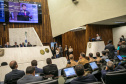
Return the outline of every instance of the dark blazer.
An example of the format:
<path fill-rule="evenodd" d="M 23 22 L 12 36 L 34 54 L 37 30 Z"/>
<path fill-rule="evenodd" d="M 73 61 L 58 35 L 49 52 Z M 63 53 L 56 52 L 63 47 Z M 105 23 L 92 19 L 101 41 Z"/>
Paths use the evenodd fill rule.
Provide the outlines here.
<path fill-rule="evenodd" d="M 102 78 L 105 82 L 105 79 L 107 72 L 112 72 L 114 70 L 102 70 L 101 72 Z"/>
<path fill-rule="evenodd" d="M 35 73 L 43 73 L 43 70 L 39 68 L 38 69 L 35 65 Z"/>
<path fill-rule="evenodd" d="M 17 45 L 13 45 L 13 47 L 20 47 Z"/>
<path fill-rule="evenodd" d="M 50 75 L 51 74 L 55 76 L 58 76 L 58 70 L 57 65 L 53 64 L 49 64 L 49 65 L 43 67 L 43 73 L 46 75 Z M 53 71 L 54 71 L 54 72 L 53 73 Z"/>
<path fill-rule="evenodd" d="M 109 55 L 110 57 L 109 58 L 113 59 L 115 54 L 114 51 L 115 53 L 115 49 L 114 45 L 110 44 L 109 44 L 105 46 L 105 50 L 108 49 L 109 51 Z"/>
<path fill-rule="evenodd" d="M 31 75 L 26 75 L 22 77 L 22 78 L 17 81 L 17 84 L 24 84 L 32 82 L 41 81 L 42 81 L 42 77 L 38 76 L 40 77 L 36 77 L 30 74 Z"/>
<path fill-rule="evenodd" d="M 82 84 L 86 83 L 97 82 L 97 80 L 91 73 L 90 75 L 81 77 L 77 77 L 77 78 L 72 80 L 71 83 L 72 84 Z"/>
<path fill-rule="evenodd" d="M 10 45 L 6 46 L 8 45 L 5 45 L 5 48 L 10 48 L 11 46 Z"/>
<path fill-rule="evenodd" d="M 4 83 L 8 83 L 10 80 L 15 79 L 19 79 L 25 75 L 25 72 L 20 70 L 15 69 L 13 70 L 7 74 L 5 76 Z"/>

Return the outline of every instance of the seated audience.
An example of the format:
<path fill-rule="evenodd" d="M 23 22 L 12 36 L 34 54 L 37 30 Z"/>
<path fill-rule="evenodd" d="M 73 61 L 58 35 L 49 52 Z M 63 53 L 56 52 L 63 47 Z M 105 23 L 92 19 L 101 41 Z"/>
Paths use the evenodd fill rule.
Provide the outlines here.
<path fill-rule="evenodd" d="M 27 47 L 32 47 L 31 43 L 29 42 L 28 41 Z"/>
<path fill-rule="evenodd" d="M 106 56 L 106 51 L 102 51 L 102 57 L 101 58 L 105 60 L 106 58 L 107 60 L 108 56 Z"/>
<path fill-rule="evenodd" d="M 86 63 L 90 63 L 89 62 L 86 58 L 85 53 L 81 52 L 83 53 L 80 53 L 80 55 L 78 63 L 79 64 L 85 65 Z"/>
<path fill-rule="evenodd" d="M 13 47 L 20 47 L 16 44 L 18 43 L 16 41 L 15 44 L 14 43 Z"/>
<path fill-rule="evenodd" d="M 26 75 L 25 75 L 20 79 L 17 81 L 17 84 L 24 84 L 32 82 L 41 81 L 42 79 L 42 77 L 35 77 L 35 67 L 31 66 L 28 66 L 26 69 Z"/>
<path fill-rule="evenodd" d="M 8 84 L 13 80 L 17 80 L 24 76 L 25 74 L 25 72 L 17 69 L 18 67 L 18 65 L 16 61 L 11 61 L 9 65 L 12 70 L 12 71 L 8 73 L 5 75 L 4 84 Z"/>
<path fill-rule="evenodd" d="M 66 67 L 71 67 L 77 65 L 77 62 L 74 61 L 74 56 L 75 55 L 71 54 L 69 56 L 70 61 L 67 65 Z"/>
<path fill-rule="evenodd" d="M 39 68 L 37 68 L 37 61 L 36 60 L 32 60 L 31 63 L 31 65 L 35 67 L 35 73 L 43 73 L 43 70 Z"/>
<path fill-rule="evenodd" d="M 80 65 L 76 65 L 75 68 L 76 73 L 78 77 L 77 78 L 72 80 L 71 83 L 72 84 L 82 84 L 94 82 L 97 82 L 97 79 L 91 74 L 87 76 L 83 76 L 84 74 L 84 69 L 83 65 L 79 64 Z"/>
<path fill-rule="evenodd" d="M 93 57 L 93 53 L 89 53 L 89 62 L 94 62 L 95 60 Z"/>
<path fill-rule="evenodd" d="M 100 63 L 100 60 L 103 58 L 100 57 L 100 53 L 98 51 L 96 54 L 96 59 L 97 63 Z"/>
<path fill-rule="evenodd" d="M 122 41 L 122 44 L 119 48 L 118 46 L 117 53 L 117 54 L 123 56 L 121 57 L 126 57 L 126 42 L 124 41 Z"/>
<path fill-rule="evenodd" d="M 108 61 L 107 64 L 106 69 L 101 71 L 103 81 L 104 80 L 105 82 L 105 77 L 107 72 L 111 72 L 114 71 L 114 63 L 112 61 Z"/>
<path fill-rule="evenodd" d="M 24 42 L 19 46 L 22 47 L 26 47 L 26 44 L 25 46 Z"/>
<path fill-rule="evenodd" d="M 58 70 L 57 65 L 53 64 L 52 65 L 52 61 L 51 58 L 47 58 L 46 61 L 48 65 L 44 66 L 43 69 L 43 73 L 46 75 L 54 75 L 55 77 L 58 76 Z"/>
<path fill-rule="evenodd" d="M 11 47 L 8 41 L 5 45 L 5 48 L 10 48 Z"/>

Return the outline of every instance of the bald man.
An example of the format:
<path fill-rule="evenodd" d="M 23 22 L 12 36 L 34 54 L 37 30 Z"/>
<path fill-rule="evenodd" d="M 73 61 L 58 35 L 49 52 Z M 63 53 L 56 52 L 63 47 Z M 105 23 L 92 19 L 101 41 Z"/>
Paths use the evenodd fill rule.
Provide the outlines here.
<path fill-rule="evenodd" d="M 4 84 L 9 84 L 11 82 L 9 81 L 16 80 L 17 80 L 21 78 L 25 75 L 25 72 L 20 70 L 17 70 L 18 66 L 17 62 L 15 61 L 11 61 L 9 65 L 12 70 L 12 71 L 8 73 L 5 75 Z"/>
<path fill-rule="evenodd" d="M 65 66 L 67 67 L 71 67 L 77 65 L 77 62 L 74 61 L 74 56 L 75 55 L 71 54 L 69 56 L 70 62 Z"/>

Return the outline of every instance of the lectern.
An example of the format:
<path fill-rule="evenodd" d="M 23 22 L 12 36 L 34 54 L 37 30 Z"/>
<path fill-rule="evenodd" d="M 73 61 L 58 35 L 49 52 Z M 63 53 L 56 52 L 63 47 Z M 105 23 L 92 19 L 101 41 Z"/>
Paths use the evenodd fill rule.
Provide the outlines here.
<path fill-rule="evenodd" d="M 96 52 L 100 52 L 100 54 L 101 56 L 101 52 L 104 50 L 105 46 L 104 41 L 97 41 L 93 42 L 88 42 L 87 45 L 86 55 L 88 58 L 89 54 L 89 53 L 93 53 L 93 57 L 96 57 Z"/>

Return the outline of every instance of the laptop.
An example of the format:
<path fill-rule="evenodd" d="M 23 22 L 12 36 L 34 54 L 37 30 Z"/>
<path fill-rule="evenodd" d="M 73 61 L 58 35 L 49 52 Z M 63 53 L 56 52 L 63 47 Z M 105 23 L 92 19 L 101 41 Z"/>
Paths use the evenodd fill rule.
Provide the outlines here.
<path fill-rule="evenodd" d="M 93 72 L 91 73 L 94 74 L 98 73 L 98 68 L 99 68 L 96 63 L 97 62 L 92 62 L 88 64 L 90 65 Z"/>
<path fill-rule="evenodd" d="M 66 79 L 65 83 L 69 83 L 70 82 L 75 78 L 76 74 L 76 73 L 73 67 L 69 67 L 71 68 L 67 68 L 63 69 L 66 77 Z"/>
<path fill-rule="evenodd" d="M 119 55 L 117 55 L 117 58 L 121 61 L 124 59 Z"/>
<path fill-rule="evenodd" d="M 105 59 L 106 62 L 111 61 L 109 59 Z"/>

